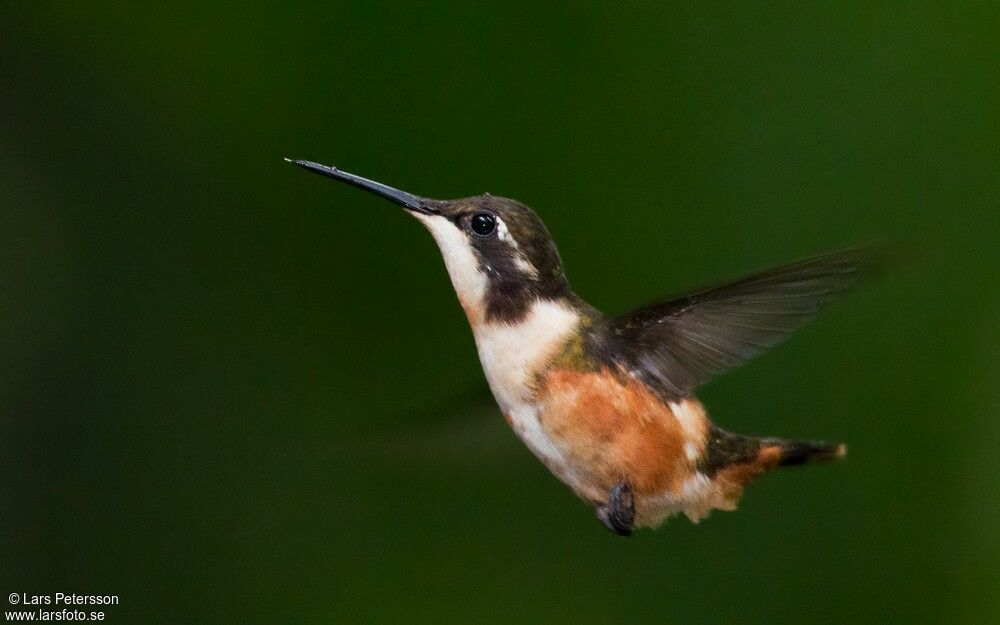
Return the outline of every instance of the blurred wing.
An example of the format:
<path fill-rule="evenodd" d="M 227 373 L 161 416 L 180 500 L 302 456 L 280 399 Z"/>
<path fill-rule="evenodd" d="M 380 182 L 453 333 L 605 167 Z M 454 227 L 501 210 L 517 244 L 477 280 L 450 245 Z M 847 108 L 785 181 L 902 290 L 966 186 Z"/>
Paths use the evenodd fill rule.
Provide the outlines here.
<path fill-rule="evenodd" d="M 347 461 L 366 461 L 383 458 L 406 462 L 435 463 L 452 466 L 491 463 L 496 464 L 498 457 L 509 457 L 522 452 L 500 412 L 488 387 L 484 383 L 457 390 L 413 408 L 379 417 L 374 426 L 352 435 L 346 433 L 323 445 L 332 456 Z"/>
<path fill-rule="evenodd" d="M 871 249 L 848 249 L 806 259 L 749 276 L 729 284 L 648 306 L 608 320 L 605 336 L 611 340 L 608 356 L 668 395 L 684 397 L 714 376 L 739 365 L 778 343 L 804 324 L 836 295 L 851 288 L 876 265 L 876 256 Z"/>

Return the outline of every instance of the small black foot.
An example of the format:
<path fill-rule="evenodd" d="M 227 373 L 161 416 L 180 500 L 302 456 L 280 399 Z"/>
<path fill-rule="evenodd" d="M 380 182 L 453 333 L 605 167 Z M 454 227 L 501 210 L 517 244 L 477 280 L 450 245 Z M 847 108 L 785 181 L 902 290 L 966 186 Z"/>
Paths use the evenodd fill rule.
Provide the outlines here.
<path fill-rule="evenodd" d="M 607 528 L 621 536 L 629 536 L 632 532 L 635 514 L 633 493 L 629 484 L 625 481 L 621 481 L 611 491 L 607 504 L 599 507 L 597 511 L 597 516 Z"/>

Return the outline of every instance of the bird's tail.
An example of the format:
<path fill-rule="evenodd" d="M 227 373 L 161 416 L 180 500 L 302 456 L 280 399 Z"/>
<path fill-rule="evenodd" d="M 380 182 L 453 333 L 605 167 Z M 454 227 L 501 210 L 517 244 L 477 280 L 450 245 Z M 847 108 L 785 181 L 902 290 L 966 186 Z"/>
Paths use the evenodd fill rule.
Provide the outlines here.
<path fill-rule="evenodd" d="M 762 457 L 774 457 L 774 466 L 793 466 L 816 462 L 823 462 L 837 459 L 846 455 L 846 446 L 842 443 L 832 443 L 821 441 L 801 441 L 776 438 L 761 439 L 761 446 L 760 453 Z"/>
<path fill-rule="evenodd" d="M 846 454 L 846 446 L 841 443 L 833 443 L 818 441 L 799 441 L 773 437 L 763 438 L 735 434 L 712 425 L 710 429 L 707 446 L 699 470 L 711 476 L 718 472 L 728 469 L 741 469 L 735 472 L 749 480 L 749 478 L 779 466 L 791 466 L 814 462 L 831 460 L 842 457 Z"/>
<path fill-rule="evenodd" d="M 745 486 L 756 477 L 780 466 L 791 466 L 837 459 L 846 454 L 845 444 L 814 441 L 801 441 L 778 438 L 761 438 L 735 434 L 711 425 L 705 451 L 698 465 L 698 471 L 709 478 L 715 486 L 703 500 L 698 500 L 684 509 L 685 514 L 694 522 L 708 514 L 711 509 L 731 510 L 735 508 Z"/>

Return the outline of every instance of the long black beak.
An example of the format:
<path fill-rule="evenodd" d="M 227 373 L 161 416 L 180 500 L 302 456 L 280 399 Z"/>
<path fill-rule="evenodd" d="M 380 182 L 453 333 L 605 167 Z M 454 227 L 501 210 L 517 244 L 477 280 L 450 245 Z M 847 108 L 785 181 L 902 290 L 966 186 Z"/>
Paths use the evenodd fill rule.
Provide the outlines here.
<path fill-rule="evenodd" d="M 375 181 L 328 166 L 305 160 L 295 160 L 286 158 L 285 160 L 309 171 L 335 179 L 375 194 L 399 205 L 409 210 L 426 214 L 433 214 L 437 212 L 433 207 L 434 202 Z"/>

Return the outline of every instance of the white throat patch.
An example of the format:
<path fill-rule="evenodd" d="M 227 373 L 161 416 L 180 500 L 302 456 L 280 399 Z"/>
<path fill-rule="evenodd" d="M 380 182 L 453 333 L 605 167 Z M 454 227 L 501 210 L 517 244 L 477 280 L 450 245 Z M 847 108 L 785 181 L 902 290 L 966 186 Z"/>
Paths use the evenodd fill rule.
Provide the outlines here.
<path fill-rule="evenodd" d="M 467 235 L 444 216 L 413 213 L 416 218 L 427 227 L 439 247 L 454 288 L 461 304 L 471 318 L 474 311 L 481 311 L 487 287 L 487 278 L 479 269 L 479 263 Z"/>

